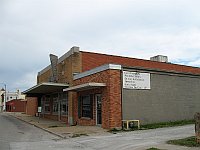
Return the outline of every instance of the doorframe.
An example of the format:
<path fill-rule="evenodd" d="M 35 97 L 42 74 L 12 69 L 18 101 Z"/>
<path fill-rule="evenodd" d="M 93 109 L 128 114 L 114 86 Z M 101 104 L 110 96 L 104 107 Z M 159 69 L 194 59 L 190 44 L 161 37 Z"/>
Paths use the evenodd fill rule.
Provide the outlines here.
<path fill-rule="evenodd" d="M 96 124 L 97 126 L 101 126 L 102 124 L 102 94 L 95 94 L 95 100 L 96 114 Z M 97 96 L 101 96 L 101 124 L 98 124 L 98 122 L 97 117 L 98 119 L 97 114 L 98 116 L 97 109 Z"/>

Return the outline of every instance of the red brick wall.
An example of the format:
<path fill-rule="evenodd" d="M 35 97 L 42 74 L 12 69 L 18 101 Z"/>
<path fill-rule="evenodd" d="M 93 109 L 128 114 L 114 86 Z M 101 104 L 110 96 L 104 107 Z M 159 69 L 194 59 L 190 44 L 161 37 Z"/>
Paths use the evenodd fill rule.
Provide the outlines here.
<path fill-rule="evenodd" d="M 27 100 L 26 107 L 26 113 L 27 115 L 31 115 L 33 116 L 37 113 L 38 109 L 37 111 L 38 107 L 38 101 L 37 97 L 27 97 L 26 100 Z"/>
<path fill-rule="evenodd" d="M 102 65 L 105 64 L 113 63 L 114 64 L 120 64 L 125 66 L 142 67 L 147 68 L 164 70 L 168 71 L 172 71 L 189 73 L 200 74 L 200 68 L 191 67 L 182 65 L 178 65 L 174 64 L 157 62 L 153 61 L 138 59 L 125 57 L 117 56 L 102 54 L 87 52 L 82 52 L 82 70 L 83 72 L 91 69 Z"/>
<path fill-rule="evenodd" d="M 94 90 L 90 90 L 79 92 L 77 92 L 79 93 L 75 95 L 74 99 L 78 100 L 78 96 L 85 95 L 93 94 L 93 117 L 92 119 L 88 118 L 78 118 L 78 102 L 77 100 L 74 104 L 74 108 L 75 124 L 84 125 L 90 126 L 91 125 L 96 125 L 96 107 L 95 94 L 101 94 L 103 90 L 101 89 L 92 89 Z"/>
<path fill-rule="evenodd" d="M 25 112 L 25 108 L 26 102 L 25 101 L 21 101 L 20 99 L 16 100 L 12 100 L 8 102 L 6 102 L 6 108 L 7 106 L 6 111 L 11 112 Z"/>
<path fill-rule="evenodd" d="M 53 120 L 59 121 L 59 117 L 58 119 L 59 116 L 58 115 L 50 114 L 42 114 L 41 117 L 42 117 Z M 61 116 L 60 121 L 62 121 L 68 123 L 68 117 L 66 116 Z"/>
<path fill-rule="evenodd" d="M 120 70 L 107 70 L 79 79 L 75 80 L 74 85 L 77 85 L 86 83 L 91 82 L 106 83 L 106 87 L 103 87 L 99 89 L 86 91 L 82 92 L 78 92 L 78 95 L 75 96 L 74 111 L 75 120 L 78 124 L 83 125 L 95 125 L 96 123 L 96 112 L 95 107 L 94 105 L 93 110 L 94 116 L 93 114 L 93 119 L 78 118 L 78 96 L 82 94 L 88 93 L 93 94 L 97 94 L 101 93 L 102 95 L 102 127 L 111 129 L 109 128 L 121 127 L 121 87 Z M 95 101 L 93 104 L 95 105 Z"/>

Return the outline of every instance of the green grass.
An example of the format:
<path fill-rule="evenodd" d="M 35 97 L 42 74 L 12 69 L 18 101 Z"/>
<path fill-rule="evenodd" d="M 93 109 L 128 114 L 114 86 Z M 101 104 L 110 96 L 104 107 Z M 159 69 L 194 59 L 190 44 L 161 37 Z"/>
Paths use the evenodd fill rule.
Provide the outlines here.
<path fill-rule="evenodd" d="M 196 122 L 193 120 L 184 120 L 180 121 L 168 122 L 156 123 L 144 125 L 141 125 L 140 129 L 139 130 L 143 130 L 154 129 L 159 128 L 170 127 L 181 126 L 190 124 L 194 124 Z M 136 125 L 134 128 L 128 130 L 124 129 L 118 129 L 114 128 L 108 131 L 109 132 L 113 133 L 114 134 L 121 132 L 127 132 L 131 131 L 138 130 L 138 129 Z"/>
<path fill-rule="evenodd" d="M 177 145 L 191 147 L 200 147 L 200 144 L 197 144 L 196 139 L 193 135 L 192 137 L 190 137 L 182 139 L 175 140 L 171 140 L 166 143 L 170 144 Z"/>
<path fill-rule="evenodd" d="M 190 124 L 194 124 L 196 122 L 193 120 L 184 120 L 180 121 L 168 122 L 158 123 L 143 125 L 141 127 L 141 129 L 152 129 L 161 128 L 168 127 L 181 126 Z"/>

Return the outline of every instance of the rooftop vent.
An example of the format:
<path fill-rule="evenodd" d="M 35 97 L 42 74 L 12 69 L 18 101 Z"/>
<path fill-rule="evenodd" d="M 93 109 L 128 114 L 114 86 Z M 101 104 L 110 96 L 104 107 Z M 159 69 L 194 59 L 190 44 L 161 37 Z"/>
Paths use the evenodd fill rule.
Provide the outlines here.
<path fill-rule="evenodd" d="M 158 56 L 150 57 L 151 62 L 152 61 L 165 62 L 167 63 L 168 61 L 168 57 L 166 56 L 160 55 L 156 55 Z"/>

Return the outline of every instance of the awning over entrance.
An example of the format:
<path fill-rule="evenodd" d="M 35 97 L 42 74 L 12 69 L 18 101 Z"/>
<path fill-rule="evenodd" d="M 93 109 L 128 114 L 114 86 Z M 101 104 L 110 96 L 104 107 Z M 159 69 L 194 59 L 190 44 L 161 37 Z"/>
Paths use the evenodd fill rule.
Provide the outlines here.
<path fill-rule="evenodd" d="M 75 86 L 64 89 L 63 91 L 79 91 L 88 90 L 101 87 L 105 87 L 107 85 L 105 83 L 101 83 L 89 82 L 91 83 L 87 83 Z"/>
<path fill-rule="evenodd" d="M 57 92 L 63 92 L 63 89 L 69 87 L 69 85 L 68 84 L 56 83 L 46 82 L 48 83 L 42 83 L 32 87 L 32 88 L 29 89 L 23 92 L 23 94 L 31 95 L 44 94 L 52 93 Z"/>

